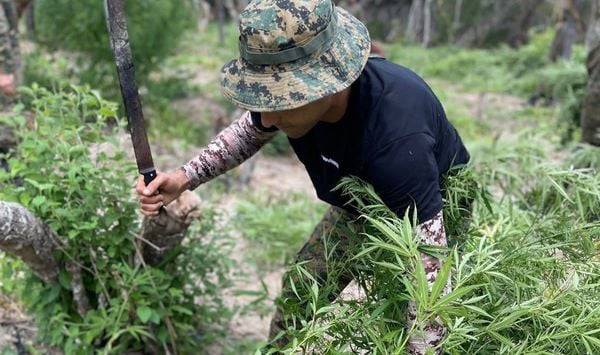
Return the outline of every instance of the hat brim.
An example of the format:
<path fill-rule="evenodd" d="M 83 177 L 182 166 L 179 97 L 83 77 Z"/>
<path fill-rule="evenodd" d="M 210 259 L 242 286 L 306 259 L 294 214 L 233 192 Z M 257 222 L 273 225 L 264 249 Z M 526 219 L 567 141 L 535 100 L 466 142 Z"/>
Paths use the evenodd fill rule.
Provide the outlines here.
<path fill-rule="evenodd" d="M 366 27 L 358 20 L 341 8 L 336 8 L 338 20 L 338 27 L 337 32 L 328 49 L 318 51 L 308 56 L 289 63 L 274 65 L 254 65 L 242 58 L 230 61 L 221 68 L 221 82 L 223 94 L 234 102 L 238 107 L 256 112 L 264 112 L 288 110 L 300 107 L 324 97 L 340 92 L 351 85 L 359 76 L 369 56 L 371 41 Z"/>

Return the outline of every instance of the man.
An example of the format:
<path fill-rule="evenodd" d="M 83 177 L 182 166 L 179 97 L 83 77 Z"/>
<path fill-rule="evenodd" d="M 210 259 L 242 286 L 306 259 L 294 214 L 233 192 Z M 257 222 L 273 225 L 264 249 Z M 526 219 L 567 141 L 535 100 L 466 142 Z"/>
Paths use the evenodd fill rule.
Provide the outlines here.
<path fill-rule="evenodd" d="M 469 156 L 456 131 L 447 120 L 442 106 L 425 82 L 411 71 L 380 58 L 369 58 L 370 38 L 364 25 L 345 11 L 332 5 L 331 0 L 255 0 L 245 9 L 240 18 L 240 58 L 227 63 L 222 69 L 222 92 L 240 107 L 248 111 L 217 135 L 199 155 L 176 171 L 169 173 L 159 173 L 156 179 L 145 188 L 141 179 L 138 184 L 142 213 L 149 216 L 156 215 L 160 207 L 171 202 L 185 189 L 192 189 L 241 163 L 256 152 L 280 130 L 286 134 L 296 154 L 305 166 L 319 197 L 332 205 L 306 245 L 297 256 L 321 283 L 328 278 L 322 238 L 323 234 L 332 233 L 335 222 L 354 212 L 340 192 L 333 189 L 344 176 L 354 175 L 371 184 L 389 208 L 402 217 L 408 209 L 416 209 L 422 243 L 439 246 L 447 246 L 442 215 L 441 177 L 454 165 L 468 163 Z M 444 326 L 433 320 L 422 332 L 415 332 L 408 344 L 410 353 L 421 354 L 428 350 L 441 351 L 437 346 L 444 337 Z M 441 266 L 441 261 L 423 253 L 422 258 L 431 287 Z M 286 316 L 279 307 L 272 321 L 270 336 L 272 340 L 285 326 Z M 286 277 L 280 305 L 294 297 Z M 408 325 L 414 321 L 415 303 L 409 303 Z M 351 280 L 343 276 L 338 282 L 339 292 Z M 345 237 L 337 233 L 339 245 L 344 245 Z M 288 339 L 281 337 L 277 343 L 283 347 Z"/>

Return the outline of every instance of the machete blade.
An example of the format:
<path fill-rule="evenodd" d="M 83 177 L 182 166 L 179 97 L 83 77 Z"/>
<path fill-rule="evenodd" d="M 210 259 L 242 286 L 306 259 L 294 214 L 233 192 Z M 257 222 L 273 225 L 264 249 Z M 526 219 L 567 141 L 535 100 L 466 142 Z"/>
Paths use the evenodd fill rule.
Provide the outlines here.
<path fill-rule="evenodd" d="M 128 126 L 132 141 L 136 160 L 139 172 L 143 175 L 146 185 L 156 177 L 156 173 L 148 140 L 144 120 L 141 103 L 135 78 L 134 65 L 129 40 L 123 0 L 104 0 L 108 31 L 111 45 L 114 54 L 124 106 L 128 122 Z"/>

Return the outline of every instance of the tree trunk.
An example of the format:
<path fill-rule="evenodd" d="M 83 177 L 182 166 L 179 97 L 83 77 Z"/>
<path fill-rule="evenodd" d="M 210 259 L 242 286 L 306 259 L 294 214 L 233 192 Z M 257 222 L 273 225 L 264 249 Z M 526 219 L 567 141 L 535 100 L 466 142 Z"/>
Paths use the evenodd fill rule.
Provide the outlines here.
<path fill-rule="evenodd" d="M 218 0 L 217 3 L 218 26 L 219 40 L 219 44 L 222 45 L 224 44 L 224 11 L 225 11 L 224 7 L 223 0 Z"/>
<path fill-rule="evenodd" d="M 594 0 L 592 18 L 588 32 L 587 45 L 588 43 L 588 54 L 586 63 L 589 76 L 587 86 L 581 122 L 582 130 L 582 137 L 583 141 L 596 146 L 600 146 L 600 51 L 600 0 Z"/>
<path fill-rule="evenodd" d="M 423 9 L 424 14 L 423 25 L 423 37 L 422 44 L 425 48 L 429 47 L 432 41 L 431 36 L 432 38 L 433 26 L 432 6 L 433 0 L 425 0 L 424 11 Z"/>
<path fill-rule="evenodd" d="M 29 6 L 30 6 L 33 1 L 31 0 L 15 0 L 15 4 L 19 18 L 21 18 L 21 17 Z"/>
<path fill-rule="evenodd" d="M 504 2 L 495 2 L 493 14 L 487 21 L 475 24 L 469 28 L 457 38 L 456 45 L 462 47 L 467 47 L 478 46 L 483 43 L 489 33 L 494 29 L 506 22 L 511 13 L 510 7 Z"/>
<path fill-rule="evenodd" d="M 20 204 L 0 201 L 0 249 L 15 257 L 24 261 L 36 275 L 46 282 L 55 282 L 59 272 L 59 268 L 53 256 L 53 253 L 60 243 L 58 238 L 54 232 L 42 221 Z"/>
<path fill-rule="evenodd" d="M 543 2 L 543 0 L 533 0 L 523 3 L 523 5 L 525 8 L 519 21 L 518 20 L 518 25 L 513 28 L 511 35 L 508 40 L 509 45 L 513 48 L 518 48 L 528 43 L 529 39 L 528 33 L 532 25 L 533 20 L 535 13 L 538 8 Z"/>
<path fill-rule="evenodd" d="M 456 2 L 454 8 L 454 13 L 452 25 L 449 35 L 449 42 L 453 44 L 455 36 L 456 33 L 459 29 L 461 25 L 462 2 L 462 1 L 463 0 L 456 0 Z"/>
<path fill-rule="evenodd" d="M 27 36 L 30 40 L 35 38 L 35 1 L 31 1 L 26 9 L 25 18 L 25 24 Z"/>
<path fill-rule="evenodd" d="M 406 36 L 409 41 L 417 43 L 422 41 L 423 36 L 424 14 L 425 0 L 413 0 L 410 10 L 406 32 Z"/>
<path fill-rule="evenodd" d="M 600 27 L 598 17 L 600 17 L 598 13 L 600 10 L 600 2 L 596 0 L 593 0 L 591 13 L 590 15 L 589 26 L 587 30 L 585 42 L 587 49 L 591 49 L 593 45 L 593 42 L 597 42 L 600 37 Z"/>
<path fill-rule="evenodd" d="M 200 207 L 200 200 L 196 194 L 186 190 L 177 200 L 165 207 L 165 212 L 161 212 L 158 216 L 151 218 L 145 218 L 142 224 L 141 237 L 142 243 L 142 253 L 144 260 L 148 265 L 155 266 L 159 264 L 163 261 L 165 255 L 174 248 L 180 245 L 190 224 L 194 219 L 199 218 L 201 214 Z"/>
<path fill-rule="evenodd" d="M 555 12 L 557 12 L 558 20 L 555 36 L 552 43 L 550 53 L 550 60 L 554 62 L 560 58 L 567 60 L 570 60 L 573 46 L 577 38 L 577 21 L 579 17 L 572 0 L 562 0 L 561 2 L 557 2 Z"/>

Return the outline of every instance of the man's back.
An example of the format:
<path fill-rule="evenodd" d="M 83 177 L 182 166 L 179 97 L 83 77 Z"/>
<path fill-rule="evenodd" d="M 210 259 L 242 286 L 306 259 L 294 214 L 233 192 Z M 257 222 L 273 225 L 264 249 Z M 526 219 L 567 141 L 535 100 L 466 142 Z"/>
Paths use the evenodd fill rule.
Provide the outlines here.
<path fill-rule="evenodd" d="M 325 201 L 337 206 L 348 208 L 346 198 L 342 197 L 339 191 L 331 191 L 343 176 L 355 175 L 371 183 L 389 207 L 401 215 L 414 202 L 419 212 L 419 220 L 427 220 L 441 210 L 442 204 L 440 189 L 441 178 L 452 166 L 467 163 L 470 158 L 457 132 L 446 118 L 442 105 L 424 81 L 412 71 L 379 58 L 372 58 L 368 62 L 358 80 L 352 85 L 347 112 L 341 120 L 335 123 L 319 122 L 305 137 L 289 140 L 292 146 L 309 173 L 319 197 Z"/>

